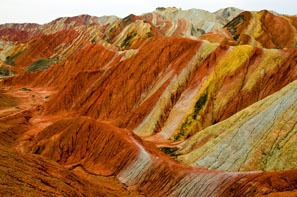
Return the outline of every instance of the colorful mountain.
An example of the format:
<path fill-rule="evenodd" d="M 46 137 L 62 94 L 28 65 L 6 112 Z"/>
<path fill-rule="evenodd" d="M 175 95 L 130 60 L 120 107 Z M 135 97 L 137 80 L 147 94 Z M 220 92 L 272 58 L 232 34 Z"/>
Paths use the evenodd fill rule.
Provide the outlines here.
<path fill-rule="evenodd" d="M 297 196 L 296 116 L 297 106 L 297 58 L 295 17 L 276 14 L 268 11 L 252 12 L 231 8 L 226 8 L 213 13 L 197 9 L 183 10 L 176 8 L 158 8 L 153 12 L 140 15 L 130 15 L 122 19 L 114 16 L 96 17 L 85 15 L 61 18 L 46 24 L 5 24 L 0 26 L 0 72 L 1 76 L 0 99 L 0 171 L 1 195 L 86 196 Z"/>

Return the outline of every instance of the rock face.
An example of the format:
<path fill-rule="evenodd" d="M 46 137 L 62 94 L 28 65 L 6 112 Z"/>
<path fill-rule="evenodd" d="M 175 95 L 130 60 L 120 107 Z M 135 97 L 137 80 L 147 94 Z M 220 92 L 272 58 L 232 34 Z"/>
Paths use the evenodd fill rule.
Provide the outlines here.
<path fill-rule="evenodd" d="M 289 16 L 275 15 L 270 12 L 265 10 L 258 12 L 244 12 L 239 15 L 230 22 L 224 26 L 231 33 L 238 44 L 248 44 L 260 47 L 271 48 L 289 48 L 296 47 L 297 40 L 296 39 L 296 32 L 297 16 Z"/>
<path fill-rule="evenodd" d="M 65 60 L 88 43 L 99 43 L 104 46 L 116 50 L 136 49 L 147 42 L 151 37 L 170 36 L 186 37 L 195 39 L 199 36 L 214 29 L 223 27 L 233 17 L 240 11 L 227 12 L 228 17 L 224 18 L 226 14 L 221 16 L 220 12 L 217 14 L 198 9 L 184 10 L 173 8 L 159 8 L 156 11 L 138 16 L 131 15 L 121 19 L 114 16 L 109 16 L 97 17 L 86 15 L 60 18 L 44 25 L 32 24 L 8 24 L 0 25 L 0 35 L 1 39 L 0 46 L 0 64 L 2 71 L 0 69 L 0 75 L 9 76 L 26 72 L 30 72 L 45 69 L 63 60 Z M 29 66 L 38 67 L 41 69 L 30 69 Z"/>
<path fill-rule="evenodd" d="M 199 36 L 214 29 L 222 27 L 228 21 L 215 14 L 202 10 L 197 9 L 183 10 L 175 8 L 157 8 L 155 12 L 145 15 L 152 18 L 152 22 L 155 26 L 160 27 L 165 27 L 159 30 L 164 33 L 164 35 L 169 36 L 195 37 Z"/>
<path fill-rule="evenodd" d="M 241 10 L 234 8 L 227 8 L 223 11 L 220 10 L 214 13 L 211 13 L 207 11 L 198 9 L 183 10 L 173 7 L 169 8 L 165 8 L 159 7 L 154 12 L 145 14 L 141 17 L 143 17 L 155 26 L 156 26 L 161 33 L 166 36 L 171 36 L 186 37 L 190 38 L 195 39 L 199 36 L 211 31 L 222 27 L 241 12 Z"/>
<path fill-rule="evenodd" d="M 296 168 L 295 139 L 297 130 L 296 125 L 296 114 L 297 82 L 296 80 L 276 93 L 258 102 L 239 112 L 225 121 L 209 127 L 198 133 L 181 145 L 182 148 L 178 151 L 178 159 L 185 163 L 193 165 L 216 169 L 232 171 L 244 171 L 261 170 L 265 171 L 274 170 L 286 170 Z"/>
<path fill-rule="evenodd" d="M 214 13 L 227 20 L 230 21 L 233 19 L 242 12 L 244 11 L 234 7 L 229 7 L 227 8 L 221 9 L 215 12 Z"/>
<path fill-rule="evenodd" d="M 295 196 L 297 192 L 296 134 L 297 72 L 297 52 L 295 45 L 294 17 L 275 15 L 267 11 L 255 12 L 246 12 L 233 8 L 226 8 L 213 13 L 195 9 L 185 11 L 175 8 L 158 8 L 153 12 L 138 16 L 130 15 L 122 19 L 115 17 L 94 17 L 86 15 L 68 18 L 60 18 L 45 25 L 29 24 L 8 24 L 0 26 L 0 60 L 2 76 L 0 95 L 0 169 L 1 195 L 125 196 L 254 196 L 258 195 L 283 196 Z M 283 25 L 287 22 L 286 31 L 282 32 L 271 26 L 271 19 Z M 256 33 L 262 29 L 261 35 Z"/>
<path fill-rule="evenodd" d="M 113 179 L 100 176 L 96 176 L 96 182 L 84 179 L 81 179 L 79 173 L 75 174 L 66 168 L 53 161 L 35 155 L 23 154 L 13 150 L 0 146 L 0 154 L 1 160 L 0 164 L 1 180 L 1 189 L 0 194 L 3 196 L 30 196 L 34 195 L 45 196 L 116 196 L 127 196 L 131 194 L 135 196 L 142 196 L 134 192 L 128 192 L 125 187 Z"/>

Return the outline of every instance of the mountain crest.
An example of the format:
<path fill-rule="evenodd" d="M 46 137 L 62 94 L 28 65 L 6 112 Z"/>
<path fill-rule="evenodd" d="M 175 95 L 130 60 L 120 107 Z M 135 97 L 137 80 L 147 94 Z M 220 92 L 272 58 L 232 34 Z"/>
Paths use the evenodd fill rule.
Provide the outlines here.
<path fill-rule="evenodd" d="M 0 196 L 8 196 L 168 196 L 296 196 L 297 186 L 296 142 L 297 138 L 297 99 L 297 23 L 296 16 L 286 16 L 263 10 L 259 12 L 244 11 L 234 8 L 224 8 L 213 13 L 197 9 L 184 10 L 173 7 L 169 8 L 158 8 L 153 12 L 121 18 L 110 16 L 97 17 L 86 15 L 59 18 L 46 24 L 5 24 L 0 27 Z"/>

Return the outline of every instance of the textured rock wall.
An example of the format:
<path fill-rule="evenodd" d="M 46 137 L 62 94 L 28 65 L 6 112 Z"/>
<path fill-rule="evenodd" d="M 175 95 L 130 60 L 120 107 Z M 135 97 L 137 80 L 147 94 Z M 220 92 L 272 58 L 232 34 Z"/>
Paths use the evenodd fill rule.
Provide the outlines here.
<path fill-rule="evenodd" d="M 68 18 L 60 18 L 45 25 L 25 24 L 0 26 L 0 65 L 2 74 L 0 96 L 0 195 L 7 195 L 131 196 L 295 196 L 297 190 L 296 153 L 296 102 L 297 54 L 294 46 L 296 23 L 294 17 L 276 15 L 266 11 L 245 13 L 231 7 L 212 13 L 194 9 L 185 11 L 175 8 L 159 8 L 154 12 L 138 16 L 130 15 L 122 19 L 114 17 L 93 17 L 86 15 Z M 232 15 L 241 14 L 230 22 Z M 207 32 L 222 25 L 226 27 Z M 282 31 L 278 26 L 283 26 L 286 31 Z"/>

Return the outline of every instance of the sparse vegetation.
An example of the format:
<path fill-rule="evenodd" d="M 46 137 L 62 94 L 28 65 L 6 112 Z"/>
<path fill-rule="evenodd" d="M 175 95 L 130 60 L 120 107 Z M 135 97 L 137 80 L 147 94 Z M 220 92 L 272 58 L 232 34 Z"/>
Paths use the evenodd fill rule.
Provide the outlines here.
<path fill-rule="evenodd" d="M 160 148 L 161 151 L 170 156 L 178 156 L 174 153 L 178 150 L 178 147 L 164 147 Z"/>
<path fill-rule="evenodd" d="M 10 56 L 7 56 L 5 60 L 5 64 L 9 65 L 14 66 L 14 63 L 15 59 L 23 53 L 23 52 L 23 51 Z"/>
<path fill-rule="evenodd" d="M 167 9 L 164 7 L 157 7 L 156 10 L 161 11 L 163 11 Z"/>
<path fill-rule="evenodd" d="M 197 118 L 200 110 L 203 108 L 207 101 L 208 95 L 208 91 L 207 89 L 197 101 L 195 104 L 193 113 L 188 116 L 181 126 L 180 130 L 178 134 L 174 136 L 174 140 L 177 141 L 177 140 L 186 139 L 190 134 L 197 123 Z"/>
<path fill-rule="evenodd" d="M 146 34 L 148 38 L 152 36 L 152 32 L 150 31 L 151 32 L 147 32 Z"/>
<path fill-rule="evenodd" d="M 33 91 L 31 89 L 24 87 L 23 87 L 19 90 L 24 91 Z"/>
<path fill-rule="evenodd" d="M 208 92 L 207 94 L 208 91 L 206 91 L 198 100 L 196 103 L 194 108 L 193 119 L 196 119 L 198 115 L 199 112 L 205 104 L 207 100 L 208 96 Z"/>
<path fill-rule="evenodd" d="M 9 65 L 13 65 L 14 64 L 14 60 L 13 56 L 7 56 L 5 62 L 5 63 Z"/>
<path fill-rule="evenodd" d="M 122 22 L 123 26 L 124 26 L 130 22 L 132 18 L 132 15 L 131 14 L 127 16 L 128 17 L 123 18 Z"/>
<path fill-rule="evenodd" d="M 4 67 L 0 67 L 0 75 L 5 76 L 10 76 L 14 73 L 9 69 Z"/>
<path fill-rule="evenodd" d="M 46 59 L 40 59 L 34 62 L 29 66 L 27 67 L 26 72 L 26 73 L 31 72 L 35 72 L 45 70 L 49 68 L 51 64 L 57 63 L 58 59 L 52 59 L 48 58 Z"/>
<path fill-rule="evenodd" d="M 146 33 L 147 38 L 151 37 L 152 35 L 152 27 L 150 27 L 150 31 Z"/>
<path fill-rule="evenodd" d="M 110 28 L 109 32 L 111 33 L 115 31 L 115 27 L 111 27 L 113 28 Z"/>
<path fill-rule="evenodd" d="M 138 34 L 135 32 L 132 33 L 127 35 L 123 42 L 121 44 L 121 49 L 125 49 L 130 46 L 131 46 L 131 40 Z"/>
<path fill-rule="evenodd" d="M 92 44 L 95 44 L 96 42 L 96 38 L 93 38 L 91 41 Z"/>
<path fill-rule="evenodd" d="M 244 15 L 239 15 L 227 24 L 225 26 L 231 34 L 232 34 L 234 39 L 237 40 L 234 37 L 238 35 L 236 34 L 237 30 L 237 26 L 243 23 L 246 19 Z M 238 36 L 239 38 L 239 35 Z"/>
<path fill-rule="evenodd" d="M 233 36 L 233 38 L 236 42 L 239 38 L 240 36 L 240 34 L 235 34 L 237 35 Z"/>
<path fill-rule="evenodd" d="M 177 135 L 174 136 L 174 139 L 175 141 L 187 138 L 187 137 L 189 134 L 191 130 L 193 122 L 193 118 L 190 116 L 189 115 L 186 119 L 185 123 L 184 121 L 183 123 L 180 129 L 180 130 Z"/>

